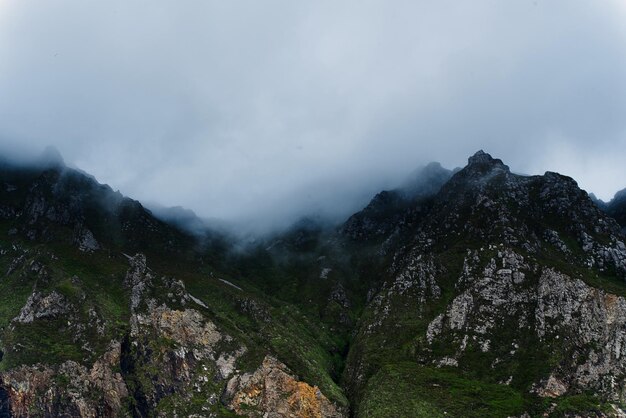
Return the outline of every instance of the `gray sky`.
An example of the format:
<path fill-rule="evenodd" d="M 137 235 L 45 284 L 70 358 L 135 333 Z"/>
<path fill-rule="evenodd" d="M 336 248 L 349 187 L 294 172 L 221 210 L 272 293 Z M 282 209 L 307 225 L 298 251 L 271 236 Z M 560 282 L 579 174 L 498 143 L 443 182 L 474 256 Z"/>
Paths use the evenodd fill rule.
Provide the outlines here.
<path fill-rule="evenodd" d="M 40 152 L 48 144 L 55 145 L 69 162 L 135 199 L 191 208 L 201 216 L 264 221 L 284 220 L 308 211 L 346 214 L 367 200 L 371 193 L 396 183 L 421 163 L 436 160 L 449 167 L 464 165 L 468 156 L 481 148 L 504 160 L 515 171 L 534 174 L 552 170 L 573 176 L 583 188 L 607 199 L 626 185 L 626 3 L 622 0 L 550 0 L 324 1 L 0 0 L 0 150 Z"/>

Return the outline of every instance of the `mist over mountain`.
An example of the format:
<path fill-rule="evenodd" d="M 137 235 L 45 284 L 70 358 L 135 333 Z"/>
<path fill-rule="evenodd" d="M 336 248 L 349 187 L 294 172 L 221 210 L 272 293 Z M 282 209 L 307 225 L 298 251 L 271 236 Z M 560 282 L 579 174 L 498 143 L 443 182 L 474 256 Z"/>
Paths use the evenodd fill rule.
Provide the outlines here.
<path fill-rule="evenodd" d="M 302 4 L 277 0 L 263 5 L 248 1 L 229 5 L 192 1 L 183 5 L 160 1 L 154 7 L 117 0 L 89 8 L 75 0 L 58 4 L 38 0 L 26 2 L 6 1 L 0 6 L 0 152 L 37 154 L 50 143 L 58 148 L 69 166 L 78 167 L 133 198 L 167 207 L 182 206 L 202 217 L 265 224 L 314 212 L 346 218 L 378 191 L 394 188 L 415 168 L 436 160 L 449 169 L 464 165 L 466 156 L 483 147 L 504 158 L 515 172 L 538 174 L 553 170 L 575 177 L 581 186 L 607 202 L 623 186 L 625 153 L 626 63 L 623 1 L 543 1 L 495 2 L 487 0 L 462 4 L 401 1 L 392 5 L 382 1 Z"/>
<path fill-rule="evenodd" d="M 387 211 L 387 206 L 398 205 L 402 207 L 413 200 L 432 195 L 460 168 L 447 169 L 437 162 L 432 162 L 416 168 L 394 181 L 382 182 L 387 190 L 368 192 L 368 188 L 360 189 L 357 182 L 352 193 L 343 196 L 340 202 L 334 201 L 336 191 L 329 185 L 327 190 L 313 194 L 323 200 L 314 202 L 309 189 L 294 191 L 281 202 L 266 205 L 259 201 L 259 210 L 252 215 L 236 219 L 224 219 L 198 216 L 192 209 L 179 206 L 167 207 L 153 201 L 142 202 L 147 209 L 159 219 L 172 224 L 190 234 L 202 237 L 208 233 L 216 233 L 235 241 L 249 242 L 288 230 L 304 220 L 314 223 L 324 228 L 333 228 L 340 225 L 360 209 L 368 206 L 369 210 Z M 64 158 L 56 147 L 49 146 L 37 154 L 33 153 L 18 154 L 10 153 L 1 160 L 4 165 L 27 168 L 58 168 L 73 170 L 96 181 L 93 176 L 77 168 L 66 167 Z M 622 190 L 608 203 L 604 202 L 591 193 L 591 197 L 600 207 L 621 219 Z M 275 210 L 275 204 L 287 209 Z M 383 208 L 375 209 L 380 204 Z"/>

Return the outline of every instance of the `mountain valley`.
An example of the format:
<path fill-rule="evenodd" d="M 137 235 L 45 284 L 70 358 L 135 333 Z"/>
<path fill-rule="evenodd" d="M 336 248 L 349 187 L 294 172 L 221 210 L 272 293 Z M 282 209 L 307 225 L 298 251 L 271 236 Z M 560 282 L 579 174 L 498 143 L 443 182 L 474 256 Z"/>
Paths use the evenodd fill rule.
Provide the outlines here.
<path fill-rule="evenodd" d="M 80 171 L 66 167 L 58 156 L 27 166 L 0 162 L 0 418 L 15 417 L 445 417 L 623 417 L 626 403 L 626 197 L 623 190 L 608 204 L 597 203 L 570 178 L 550 171 L 540 176 L 515 175 L 502 161 L 479 150 L 462 169 L 448 170 L 434 162 L 416 171 L 402 187 L 377 194 L 369 204 L 340 225 L 328 225 L 306 217 L 286 230 L 241 245 L 225 231 L 197 228 L 203 222 L 181 209 L 160 216 Z"/>

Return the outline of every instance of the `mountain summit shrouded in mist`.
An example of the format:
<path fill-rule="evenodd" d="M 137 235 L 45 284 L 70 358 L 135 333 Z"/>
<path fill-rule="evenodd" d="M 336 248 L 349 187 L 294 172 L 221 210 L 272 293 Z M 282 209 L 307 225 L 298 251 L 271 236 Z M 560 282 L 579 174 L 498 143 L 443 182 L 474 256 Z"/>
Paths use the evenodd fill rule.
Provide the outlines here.
<path fill-rule="evenodd" d="M 0 7 L 0 151 L 39 153 L 48 143 L 58 147 L 69 165 L 80 168 L 129 196 L 166 207 L 182 205 L 202 217 L 271 225 L 286 217 L 292 221 L 311 211 L 345 218 L 380 190 L 392 188 L 411 170 L 434 160 L 449 168 L 463 165 L 465 156 L 484 147 L 501 156 L 515 172 L 538 174 L 551 170 L 566 173 L 606 202 L 623 186 L 626 100 L 626 8 L 621 0 L 594 2 L 581 0 L 449 3 L 364 1 L 299 3 L 283 1 L 222 3 L 190 1 L 183 4 L 157 1 L 147 5 L 116 0 L 88 7 L 78 0 L 60 2 L 4 0 Z"/>

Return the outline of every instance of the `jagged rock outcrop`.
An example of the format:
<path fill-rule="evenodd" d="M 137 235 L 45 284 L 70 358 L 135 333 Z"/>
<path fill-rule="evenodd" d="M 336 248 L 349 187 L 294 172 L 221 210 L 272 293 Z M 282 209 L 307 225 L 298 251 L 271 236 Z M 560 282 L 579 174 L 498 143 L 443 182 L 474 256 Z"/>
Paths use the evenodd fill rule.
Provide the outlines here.
<path fill-rule="evenodd" d="M 622 352 L 626 330 L 626 299 L 592 288 L 579 279 L 574 279 L 553 269 L 527 263 L 523 257 L 510 250 L 504 250 L 489 261 L 482 270 L 471 262 L 482 258 L 479 251 L 466 259 L 466 275 L 459 278 L 463 291 L 453 299 L 445 311 L 429 323 L 426 333 L 427 344 L 445 343 L 453 353 L 430 361 L 439 365 L 453 357 L 455 365 L 463 361 L 466 350 L 477 349 L 485 353 L 493 353 L 492 369 L 507 369 L 515 356 L 519 356 L 518 349 L 529 342 L 520 341 L 520 337 L 536 340 L 538 346 L 545 344 L 548 351 L 559 351 L 559 360 L 552 363 L 549 377 L 535 383 L 535 389 L 541 396 L 560 396 L 567 392 L 582 392 L 592 390 L 616 402 L 624 400 L 626 376 L 626 357 Z M 512 323 L 516 326 L 517 334 L 504 337 Z M 512 375 L 503 380 L 509 384 L 513 383 L 517 376 Z"/>
<path fill-rule="evenodd" d="M 218 416 L 220 405 L 219 400 L 225 381 L 235 370 L 235 362 L 247 350 L 230 336 L 220 331 L 216 325 L 195 309 L 186 306 L 191 303 L 202 309 L 200 303 L 195 302 L 186 291 L 182 282 L 164 277 L 157 279 L 152 271 L 147 267 L 146 258 L 142 253 L 128 259 L 130 266 L 123 283 L 131 290 L 130 332 L 123 343 L 123 352 L 121 362 L 122 372 L 131 389 L 131 394 L 134 400 L 134 414 L 144 415 L 153 414 L 160 416 L 184 415 L 192 413 L 190 405 L 197 411 L 201 411 L 208 416 Z M 158 294 L 159 290 L 165 290 L 165 300 L 159 300 Z"/>
<path fill-rule="evenodd" d="M 73 308 L 64 296 L 57 292 L 53 292 L 46 296 L 41 296 L 43 295 L 35 290 L 28 299 L 25 306 L 21 310 L 19 315 L 13 319 L 14 321 L 24 324 L 30 323 L 37 319 L 48 318 L 57 318 L 63 315 L 69 314 L 73 309 Z"/>
<path fill-rule="evenodd" d="M 582 391 L 590 390 L 602 394 L 612 401 L 620 403 L 626 398 L 626 358 L 623 349 L 626 338 L 626 299 L 598 289 L 591 288 L 579 279 L 573 279 L 551 269 L 545 269 L 539 279 L 538 300 L 536 314 L 537 327 L 536 331 L 542 340 L 553 338 L 562 340 L 561 349 L 572 356 L 565 356 L 552 373 L 551 377 L 557 376 L 567 390 Z"/>
<path fill-rule="evenodd" d="M 132 389 L 136 413 L 145 414 L 152 410 L 159 416 L 184 415 L 190 413 L 189 404 L 207 416 L 219 416 L 221 405 L 220 400 L 235 397 L 236 390 L 233 382 L 257 382 L 261 375 L 264 386 L 262 399 L 246 405 L 253 408 L 259 416 L 336 417 L 342 416 L 333 405 L 318 389 L 296 380 L 278 360 L 268 357 L 252 376 L 237 369 L 237 360 L 248 351 L 246 347 L 224 332 L 197 310 L 186 306 L 195 299 L 186 293 L 182 282 L 170 281 L 164 287 L 169 288 L 168 297 L 179 295 L 174 300 L 181 308 L 173 309 L 150 296 L 156 285 L 155 280 L 146 265 L 145 257 L 140 254 L 129 260 L 131 266 L 124 281 L 132 288 L 132 304 L 131 331 L 123 346 L 122 370 Z M 256 416 L 239 401 L 226 402 L 227 408 L 247 416 Z M 168 341 L 166 345 L 154 343 L 162 340 Z M 293 415 L 281 414 L 283 410 Z M 143 298 L 149 299 L 143 304 Z"/>
<path fill-rule="evenodd" d="M 100 249 L 100 245 L 91 231 L 85 227 L 81 225 L 77 225 L 75 228 L 75 233 L 74 242 L 78 247 L 80 251 L 87 252 L 92 252 Z"/>

